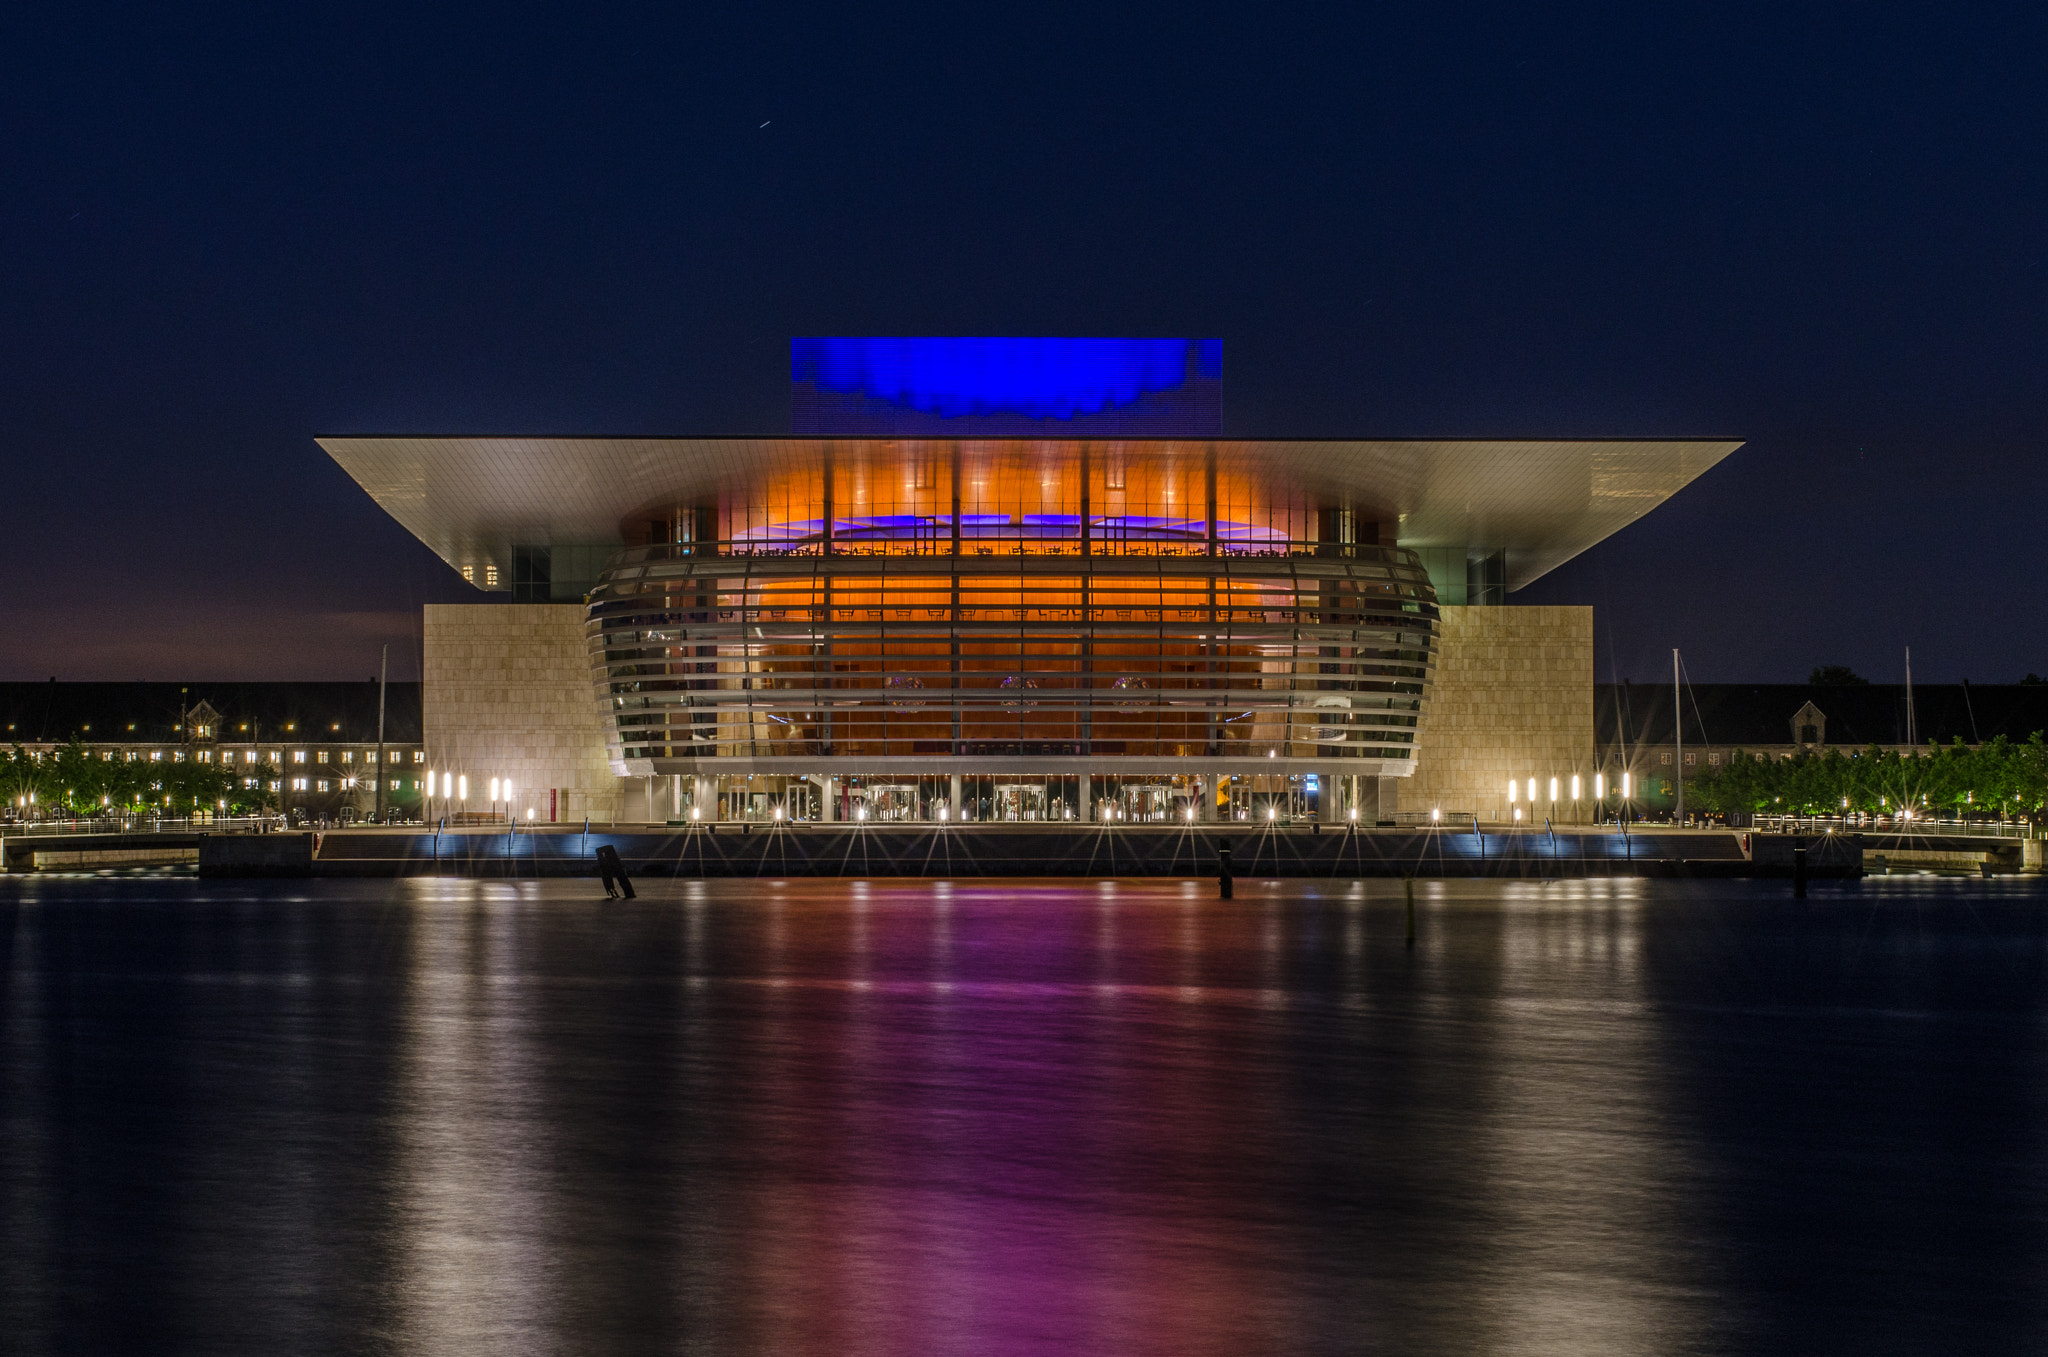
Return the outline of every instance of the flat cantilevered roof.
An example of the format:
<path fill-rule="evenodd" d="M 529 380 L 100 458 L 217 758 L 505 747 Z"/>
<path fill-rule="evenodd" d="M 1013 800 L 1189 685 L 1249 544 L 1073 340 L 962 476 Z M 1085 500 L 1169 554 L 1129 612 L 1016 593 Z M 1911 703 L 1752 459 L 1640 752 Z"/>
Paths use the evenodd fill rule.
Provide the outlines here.
<path fill-rule="evenodd" d="M 316 440 L 383 508 L 452 566 L 509 583 L 512 545 L 623 545 L 626 524 L 759 481 L 833 461 L 878 469 L 951 454 L 957 444 L 940 440 L 759 437 L 499 437 L 331 436 Z M 1402 547 L 1504 549 L 1509 589 L 1518 589 L 1648 513 L 1742 444 L 1732 439 L 1634 440 L 1299 440 L 1169 439 L 1085 444 L 1092 454 L 1214 459 L 1233 473 L 1292 488 L 1349 509 L 1362 521 L 1394 524 Z M 963 458 L 1042 459 L 1054 465 L 1077 457 L 1085 445 L 1077 440 L 999 439 L 957 443 Z"/>

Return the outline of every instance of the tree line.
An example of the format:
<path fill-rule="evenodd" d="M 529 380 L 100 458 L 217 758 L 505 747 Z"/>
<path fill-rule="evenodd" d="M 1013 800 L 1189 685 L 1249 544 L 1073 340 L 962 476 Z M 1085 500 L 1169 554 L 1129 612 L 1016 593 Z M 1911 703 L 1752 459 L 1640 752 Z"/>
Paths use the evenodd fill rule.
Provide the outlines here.
<path fill-rule="evenodd" d="M 2036 818 L 2048 804 L 2048 741 L 2039 730 L 2021 743 L 2001 736 L 1971 748 L 1960 741 L 1906 754 L 1874 747 L 1846 755 L 1837 750 L 1779 758 L 1736 751 L 1725 765 L 1706 768 L 1685 781 L 1687 809 L 1710 814 L 1757 813 L 1820 815 L 1849 813 L 1894 814 L 1902 809 L 1949 818 L 1977 816 Z"/>
<path fill-rule="evenodd" d="M 216 763 L 191 760 L 151 762 L 101 758 L 77 742 L 39 755 L 16 745 L 0 758 L 0 798 L 19 816 L 31 803 L 38 813 L 87 816 L 115 812 L 188 816 L 196 811 L 246 815 L 278 806 L 282 770 L 275 764 L 230 769 Z M 243 785 L 252 776 L 256 786 Z"/>

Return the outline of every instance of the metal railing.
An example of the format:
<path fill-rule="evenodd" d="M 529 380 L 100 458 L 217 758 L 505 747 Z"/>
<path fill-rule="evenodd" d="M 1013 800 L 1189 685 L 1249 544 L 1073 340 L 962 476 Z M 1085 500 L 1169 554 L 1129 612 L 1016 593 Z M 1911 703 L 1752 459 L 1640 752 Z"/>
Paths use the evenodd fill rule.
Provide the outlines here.
<path fill-rule="evenodd" d="M 86 817 L 42 818 L 30 821 L 0 821 L 0 837 L 51 836 L 72 836 L 86 834 L 190 833 L 204 830 L 223 832 L 232 829 L 257 829 L 267 825 L 282 826 L 283 820 L 277 816 L 233 817 L 177 817 L 129 814 Z"/>
<path fill-rule="evenodd" d="M 1853 813 L 1835 816 L 1755 815 L 1752 828 L 1760 831 L 1778 833 L 1852 833 L 1902 835 L 1918 834 L 2027 840 L 2037 837 L 2036 826 L 2025 820 L 2006 820 L 1947 818 L 1916 813 L 1910 816 Z"/>
<path fill-rule="evenodd" d="M 131 814 L 73 818 L 57 817 L 29 820 L 0 820 L 0 838 L 113 834 L 261 832 L 331 828 L 379 828 L 367 820 L 325 824 L 302 819 L 288 821 L 283 815 L 188 817 L 140 815 Z M 419 820 L 393 821 L 382 827 L 418 826 Z"/>

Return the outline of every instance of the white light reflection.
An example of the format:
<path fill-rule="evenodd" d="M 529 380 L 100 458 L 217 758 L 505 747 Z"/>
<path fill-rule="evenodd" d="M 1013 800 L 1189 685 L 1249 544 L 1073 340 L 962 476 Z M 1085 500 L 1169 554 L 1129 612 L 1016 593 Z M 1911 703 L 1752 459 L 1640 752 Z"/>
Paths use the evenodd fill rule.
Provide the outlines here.
<path fill-rule="evenodd" d="M 1688 1275 L 1701 1261 L 1679 1255 L 1677 1241 L 1700 1237 L 1707 1227 L 1685 1227 L 1696 1174 L 1667 1128 L 1677 1114 L 1664 1081 L 1669 1060 L 1646 988 L 1641 942 L 1646 886 L 1637 878 L 1519 883 L 1491 888 L 1444 883 L 1452 892 L 1488 893 L 1500 906 L 1499 983 L 1492 991 L 1489 1109 L 1474 1125 L 1476 1185 L 1512 1246 L 1489 1263 L 1480 1323 L 1521 1351 L 1666 1352 L 1687 1346 L 1712 1328 L 1711 1283 L 1685 1290 L 1633 1280 Z M 1631 1259 L 1625 1272 L 1614 1269 L 1617 1255 Z"/>
<path fill-rule="evenodd" d="M 533 1129 L 545 1120 L 539 1099 L 545 1080 L 537 1058 L 537 993 L 517 980 L 517 899 L 537 894 L 538 884 L 431 879 L 408 884 L 415 924 L 412 967 L 408 975 L 395 1131 L 398 1163 L 398 1276 L 391 1288 L 402 1336 L 396 1346 L 415 1351 L 511 1350 L 556 1322 L 555 1245 L 562 1226 L 549 1209 L 550 1151 Z"/>

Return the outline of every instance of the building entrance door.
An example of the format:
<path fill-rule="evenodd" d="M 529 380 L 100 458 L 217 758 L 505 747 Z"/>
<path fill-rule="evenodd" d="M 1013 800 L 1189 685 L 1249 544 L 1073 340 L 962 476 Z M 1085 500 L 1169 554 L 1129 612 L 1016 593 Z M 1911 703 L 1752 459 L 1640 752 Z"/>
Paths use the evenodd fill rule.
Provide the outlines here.
<path fill-rule="evenodd" d="M 995 819 L 1007 821 L 1037 821 L 1045 819 L 1046 805 L 1046 789 L 1040 784 L 997 784 L 995 788 Z"/>
<path fill-rule="evenodd" d="M 1126 784 L 1122 789 L 1126 820 L 1135 823 L 1158 823 L 1169 819 L 1172 805 L 1173 788 L 1165 785 L 1141 784 Z"/>
<path fill-rule="evenodd" d="M 913 784 L 868 784 L 863 790 L 870 818 L 877 821 L 907 821 L 917 819 L 918 804 L 917 786 Z"/>

